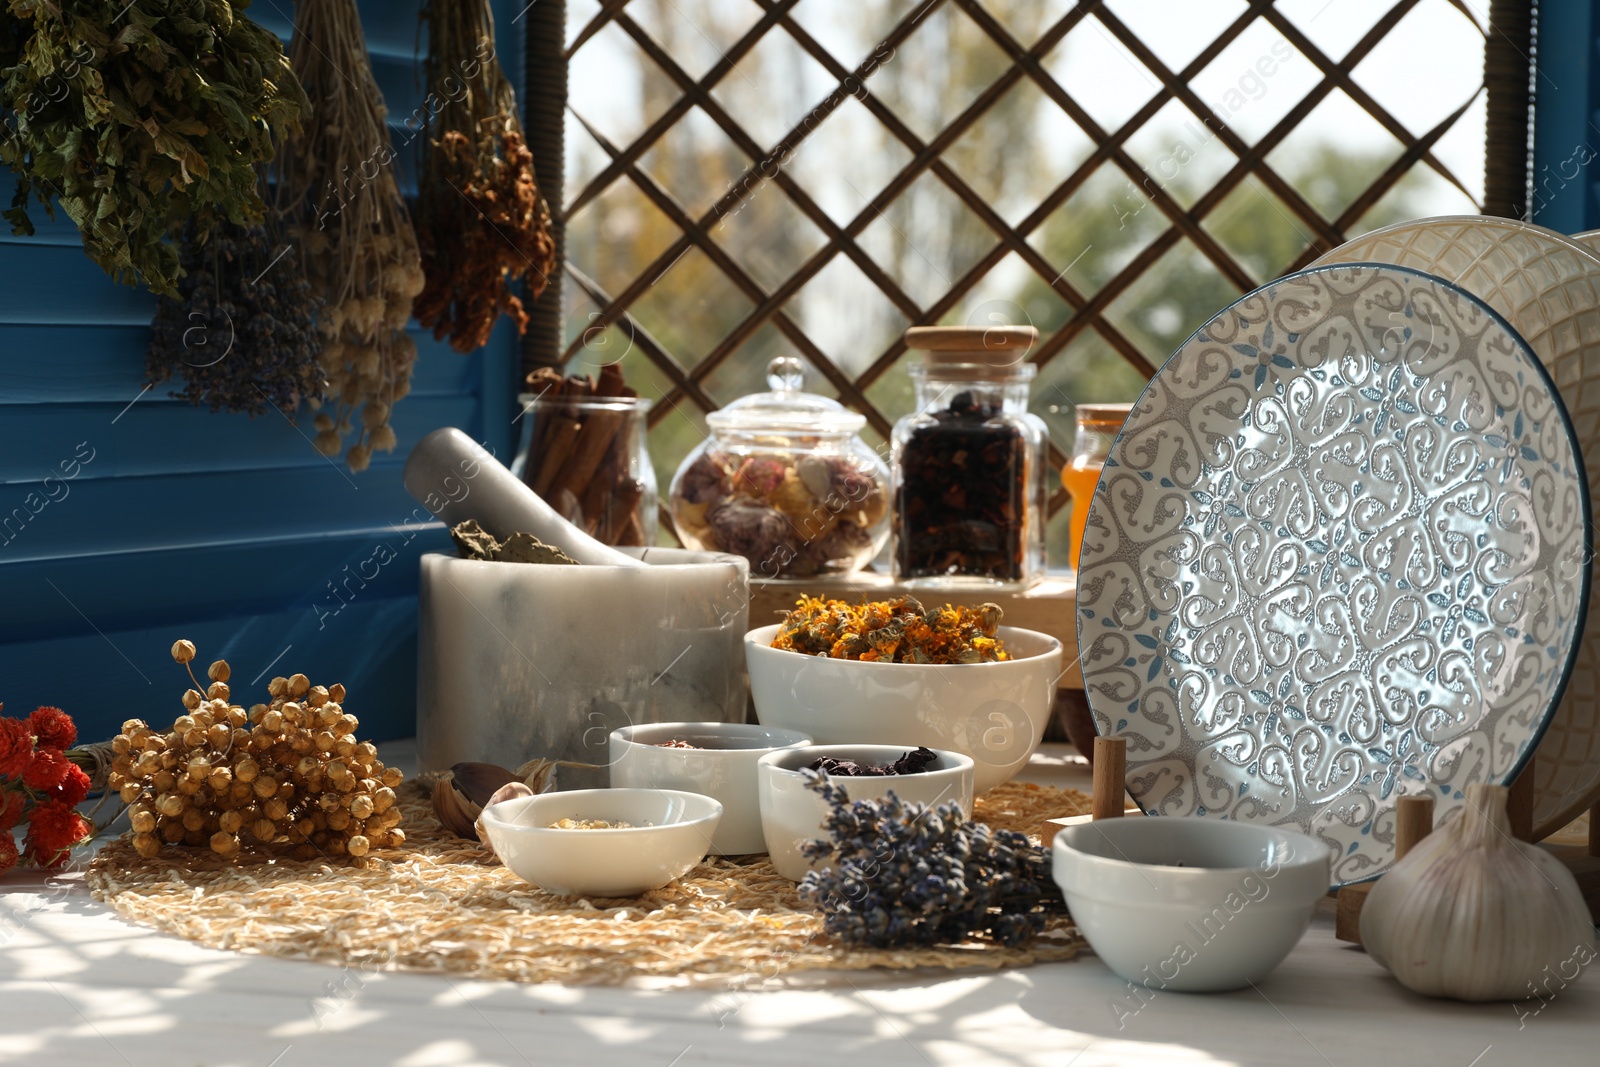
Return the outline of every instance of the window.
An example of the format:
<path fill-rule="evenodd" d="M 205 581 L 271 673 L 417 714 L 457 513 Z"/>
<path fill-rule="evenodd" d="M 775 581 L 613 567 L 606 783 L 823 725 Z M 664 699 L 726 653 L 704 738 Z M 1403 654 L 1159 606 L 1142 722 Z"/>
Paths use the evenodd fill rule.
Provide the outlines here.
<path fill-rule="evenodd" d="M 763 386 L 765 365 L 775 354 L 796 353 L 811 365 L 811 386 L 865 413 L 875 444 L 912 405 L 899 334 L 913 324 L 1019 322 L 1040 328 L 1033 409 L 1050 423 L 1056 464 L 1071 443 L 1073 402 L 1129 400 L 1180 341 L 1238 295 L 1309 262 L 1346 237 L 1413 216 L 1478 212 L 1484 208 L 1486 6 L 1451 0 L 1191 0 L 1187 2 L 1023 0 L 630 0 L 573 0 L 568 9 L 566 352 L 576 370 L 618 358 L 643 394 L 656 396 L 650 444 L 663 486 L 703 429 L 703 413 Z M 1065 549 L 1065 493 L 1052 499 L 1052 559 Z"/>

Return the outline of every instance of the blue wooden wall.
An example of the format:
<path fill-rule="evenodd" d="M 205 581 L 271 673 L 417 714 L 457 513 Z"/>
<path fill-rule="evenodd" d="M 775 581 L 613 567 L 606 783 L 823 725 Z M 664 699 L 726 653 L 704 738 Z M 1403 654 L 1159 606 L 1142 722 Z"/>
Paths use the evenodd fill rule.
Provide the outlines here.
<path fill-rule="evenodd" d="M 486 348 L 465 358 L 412 327 L 420 353 L 411 394 L 396 406 L 393 423 L 400 446 L 357 475 L 323 458 L 310 446 L 309 414 L 298 428 L 279 416 L 216 415 L 166 396 L 171 384 L 141 392 L 154 297 L 114 283 L 83 255 L 75 227 L 58 212 L 53 224 L 34 211 L 39 234 L 24 240 L 0 225 L 0 699 L 12 715 L 48 702 L 68 709 L 87 740 L 109 735 L 129 716 L 170 723 L 189 681 L 167 652 L 179 636 L 196 641 L 202 662 L 225 657 L 233 665 L 233 697 L 247 705 L 261 698 L 271 674 L 302 671 L 321 684 L 343 681 L 365 733 L 380 740 L 414 733 L 417 568 L 420 553 L 448 547 L 448 537 L 402 489 L 399 470 L 411 445 L 436 426 L 459 425 L 509 461 L 517 359 L 516 333 L 503 322 Z M 421 103 L 416 0 L 362 0 L 360 7 L 396 146 L 411 138 L 402 125 Z M 521 85 L 520 4 L 496 1 L 497 51 L 516 85 Z M 253 4 L 250 15 L 286 38 L 292 4 Z M 414 190 L 414 157 L 403 150 L 399 160 L 408 193 Z M 0 169 L 0 200 L 10 203 L 12 176 Z"/>
<path fill-rule="evenodd" d="M 1538 17 L 1537 70 L 1535 80 L 1535 154 L 1532 202 L 1534 222 L 1567 234 L 1600 228 L 1600 112 L 1600 4 L 1600 0 L 1562 0 L 1558 3 L 1540 3 Z"/>

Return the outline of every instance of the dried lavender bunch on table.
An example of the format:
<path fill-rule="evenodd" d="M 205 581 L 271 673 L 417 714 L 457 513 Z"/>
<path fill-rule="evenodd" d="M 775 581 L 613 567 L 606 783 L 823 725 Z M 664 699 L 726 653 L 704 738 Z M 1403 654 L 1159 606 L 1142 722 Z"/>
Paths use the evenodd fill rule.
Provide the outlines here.
<path fill-rule="evenodd" d="M 846 792 L 815 771 L 809 785 L 832 805 L 825 826 L 830 836 L 802 847 L 808 859 L 832 864 L 822 870 L 808 872 L 798 887 L 800 896 L 825 910 L 825 931 L 851 944 L 887 948 L 983 941 L 1014 947 L 1039 934 L 1050 916 L 1065 914 L 1065 902 L 1051 879 L 1049 853 L 1014 831 L 996 831 L 967 817 L 955 802 L 934 806 L 903 802 L 892 792 L 883 800 L 850 801 Z"/>

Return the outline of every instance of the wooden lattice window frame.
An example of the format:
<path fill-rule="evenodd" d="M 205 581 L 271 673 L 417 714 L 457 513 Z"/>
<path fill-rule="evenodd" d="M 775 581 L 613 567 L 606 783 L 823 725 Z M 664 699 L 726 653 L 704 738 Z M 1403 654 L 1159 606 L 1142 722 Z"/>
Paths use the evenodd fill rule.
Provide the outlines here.
<path fill-rule="evenodd" d="M 1471 191 L 1431 150 L 1468 110 L 1471 100 L 1418 136 L 1363 90 L 1351 73 L 1421 0 L 1399 0 L 1336 62 L 1269 0 L 1247 0 L 1245 9 L 1180 70 L 1171 70 L 1102 0 L 1082 0 L 1026 47 L 978 0 L 924 0 L 911 6 L 873 52 L 853 68 L 845 66 L 792 16 L 797 0 L 754 0 L 762 14 L 700 78 L 692 77 L 627 11 L 629 0 L 602 0 L 599 11 L 565 43 L 565 0 L 539 0 L 518 17 L 527 19 L 528 131 L 541 174 L 562 174 L 567 62 L 602 28 L 616 26 L 674 82 L 680 97 L 628 144 L 612 144 L 578 112 L 574 116 L 609 156 L 609 163 L 564 204 L 552 206 L 558 225 L 618 181 L 628 180 L 681 232 L 624 287 L 611 293 L 562 256 L 567 279 L 600 309 L 589 328 L 618 324 L 671 385 L 651 415 L 653 425 L 687 402 L 707 412 L 721 405 L 706 392 L 705 379 L 769 324 L 885 437 L 892 421 L 866 394 L 906 351 L 896 338 L 855 375 L 841 369 L 783 308 L 835 256 L 844 256 L 914 325 L 939 323 L 1004 258 L 1015 253 L 1074 312 L 1062 327 L 1044 337 L 1028 358 L 1043 367 L 1085 331 L 1092 331 L 1146 378 L 1155 370 L 1150 358 L 1105 314 L 1108 307 L 1178 242 L 1188 238 L 1218 272 L 1244 292 L 1261 283 L 1201 223 L 1251 176 L 1273 193 L 1314 238 L 1282 272 L 1298 269 L 1343 240 L 1351 226 L 1420 162 L 1472 199 Z M 1021 220 L 1010 225 L 942 156 L 1013 87 L 1026 78 L 1088 134 L 1096 148 Z M 965 13 L 1011 61 L 1008 69 L 930 139 L 919 137 L 870 87 L 878 56 L 906 41 L 930 12 L 947 3 Z M 996 242 L 931 304 L 919 304 L 860 246 L 859 236 L 899 195 L 930 173 L 992 230 Z M 1168 225 L 1092 295 L 1081 291 L 1027 239 L 1107 162 L 1141 186 Z M 1485 197 L 1477 206 L 1486 213 L 1522 216 L 1531 172 L 1529 109 L 1535 6 L 1532 0 L 1495 0 L 1486 33 L 1484 87 L 1488 97 Z M 1334 218 L 1326 218 L 1266 158 L 1333 91 L 1340 90 L 1402 144 L 1403 152 Z M 1257 21 L 1267 22 L 1318 69 L 1320 81 L 1263 136 L 1248 144 L 1190 87 L 1192 79 Z M 818 124 L 852 95 L 911 153 L 901 170 L 846 224 L 836 222 L 778 160 L 797 151 Z M 772 144 L 762 144 L 729 115 L 711 91 L 769 31 L 780 27 L 837 82 L 807 117 Z M 692 248 L 702 252 L 753 305 L 730 333 L 688 365 L 633 317 L 631 309 L 656 278 Z M 1104 129 L 1046 69 L 1041 59 L 1090 15 L 1158 79 L 1160 89 L 1117 129 Z M 763 286 L 711 234 L 717 224 L 751 188 L 773 184 L 824 234 L 825 242 L 777 286 Z M 694 107 L 705 113 L 753 163 L 709 208 L 694 217 L 639 164 L 642 156 Z M 1236 158 L 1211 189 L 1185 208 L 1150 178 L 1125 146 L 1171 100 L 1185 105 Z M 554 286 L 537 302 L 524 349 L 524 368 L 565 363 L 580 351 L 581 339 L 564 344 L 560 287 Z M 1051 498 L 1052 515 L 1068 502 L 1063 491 Z M 1465 0 L 1448 0 L 1470 18 Z M 1066 459 L 1052 443 L 1052 463 Z"/>

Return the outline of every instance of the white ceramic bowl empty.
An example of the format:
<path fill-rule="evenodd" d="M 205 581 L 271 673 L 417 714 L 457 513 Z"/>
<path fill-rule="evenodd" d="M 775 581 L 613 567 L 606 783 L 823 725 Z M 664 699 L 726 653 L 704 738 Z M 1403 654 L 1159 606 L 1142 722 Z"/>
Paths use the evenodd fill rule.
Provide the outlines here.
<path fill-rule="evenodd" d="M 1013 659 L 993 663 L 933 665 L 868 662 L 813 656 L 770 647 L 779 628 L 777 624 L 750 630 L 744 642 L 753 701 L 760 723 L 809 733 L 819 744 L 897 744 L 964 753 L 975 762 L 975 789 L 979 794 L 1014 777 L 1037 748 L 1049 720 L 1062 668 L 1062 643 L 1048 634 L 1012 627 L 999 627 L 998 636 Z"/>
<path fill-rule="evenodd" d="M 1053 878 L 1063 891 L 1071 915 L 1095 951 L 1122 978 L 1157 990 L 1214 991 L 1237 989 L 1261 979 L 1282 961 L 1306 930 L 1318 902 L 1330 889 L 1333 849 L 1308 835 L 1276 827 L 1204 818 L 1144 817 L 1104 819 L 1061 829 L 1053 841 Z"/>
<path fill-rule="evenodd" d="M 547 793 L 503 802 L 484 809 L 480 819 L 500 860 L 520 877 L 555 895 L 629 897 L 663 886 L 684 874 L 706 855 L 723 809 L 719 801 L 697 793 L 656 789 L 589 789 Z M 550 824 L 564 818 L 629 822 L 631 829 L 554 829 Z"/>
<path fill-rule="evenodd" d="M 812 738 L 800 732 L 755 724 L 735 724 L 716 722 L 637 724 L 617 729 L 610 734 L 610 769 L 612 786 L 683 790 L 711 796 L 723 803 L 723 814 L 712 839 L 711 852 L 722 855 L 739 855 L 767 851 L 761 823 L 756 770 L 758 760 L 769 752 L 811 744 Z M 698 747 L 688 749 L 661 747 L 661 743 L 677 739 Z"/>
<path fill-rule="evenodd" d="M 804 842 L 828 836 L 823 824 L 830 809 L 828 803 L 806 786 L 801 770 L 823 755 L 881 764 L 896 759 L 917 745 L 851 745 L 816 745 L 778 751 L 763 756 L 758 763 L 761 822 L 771 862 L 780 875 L 798 882 L 814 865 L 800 853 Z M 972 758 L 956 752 L 935 750 L 938 758 L 925 770 L 917 774 L 855 777 L 829 776 L 831 783 L 844 789 L 851 800 L 879 799 L 893 791 L 901 800 L 935 805 L 955 801 L 970 816 L 974 794 L 974 764 Z"/>

